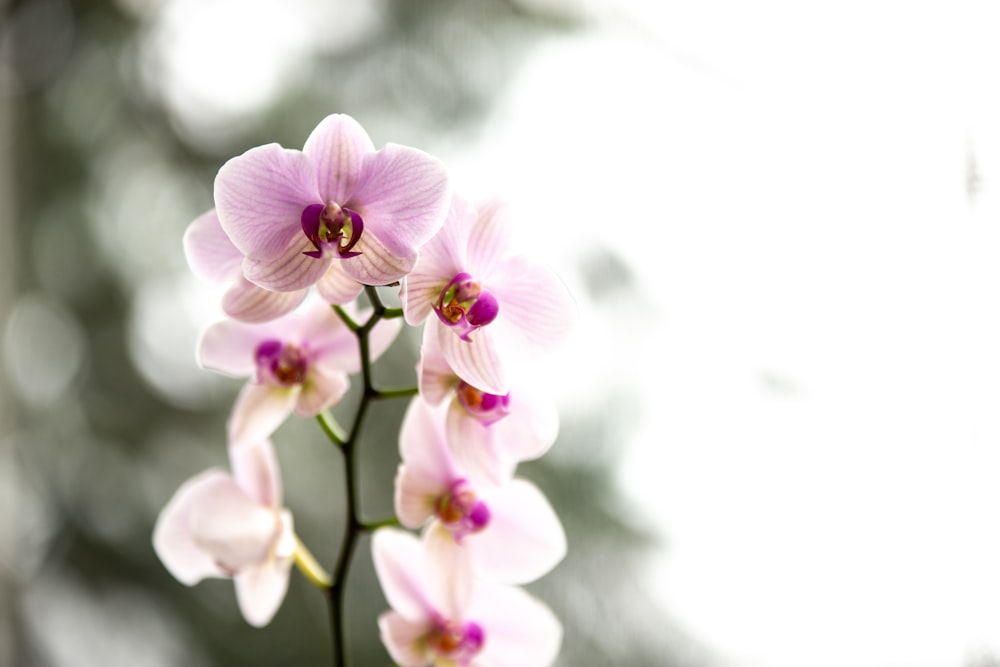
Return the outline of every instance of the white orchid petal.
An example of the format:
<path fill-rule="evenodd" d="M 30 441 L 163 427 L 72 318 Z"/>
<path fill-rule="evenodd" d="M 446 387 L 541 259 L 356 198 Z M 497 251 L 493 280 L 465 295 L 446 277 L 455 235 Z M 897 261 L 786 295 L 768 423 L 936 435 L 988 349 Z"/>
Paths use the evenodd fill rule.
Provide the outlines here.
<path fill-rule="evenodd" d="M 477 571 L 483 576 L 503 583 L 524 584 L 536 580 L 551 571 L 565 556 L 567 549 L 566 536 L 558 517 L 549 502 L 536 486 L 524 479 L 514 479 L 488 497 L 487 503 L 490 509 L 490 522 L 484 530 L 466 538 L 475 554 Z"/>
<path fill-rule="evenodd" d="M 251 441 L 257 441 L 269 438 L 291 413 L 302 389 L 298 386 L 284 387 L 250 381 L 246 383 L 235 401 L 228 423 L 228 437 L 231 446 Z"/>
<path fill-rule="evenodd" d="M 190 586 L 207 577 L 222 577 L 227 576 L 211 554 L 195 543 L 191 528 L 192 511 L 205 504 L 206 499 L 218 493 L 219 488 L 234 485 L 233 481 L 226 472 L 218 469 L 210 469 L 184 482 L 160 512 L 154 528 L 152 541 L 155 552 L 168 571 L 180 582 Z"/>
<path fill-rule="evenodd" d="M 434 611 L 427 594 L 424 578 L 425 557 L 423 547 L 417 537 L 405 531 L 389 528 L 382 528 L 375 532 L 371 541 L 372 554 L 375 570 L 384 594 L 390 606 L 407 620 L 414 622 L 422 622 L 431 618 Z"/>

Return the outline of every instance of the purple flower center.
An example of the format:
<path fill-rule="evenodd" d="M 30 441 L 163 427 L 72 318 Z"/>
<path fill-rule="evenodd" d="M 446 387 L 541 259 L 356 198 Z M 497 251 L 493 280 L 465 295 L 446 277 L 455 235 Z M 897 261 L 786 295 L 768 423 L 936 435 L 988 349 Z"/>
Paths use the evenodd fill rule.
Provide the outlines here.
<path fill-rule="evenodd" d="M 436 618 L 427 638 L 428 647 L 436 653 L 437 657 L 446 658 L 462 667 L 466 667 L 481 650 L 485 642 L 485 633 L 482 627 L 474 622 L 468 622 L 463 624 L 441 618 Z"/>
<path fill-rule="evenodd" d="M 303 384 L 308 374 L 309 362 L 307 355 L 297 347 L 275 339 L 269 339 L 260 343 L 255 350 L 255 357 L 258 381 L 284 386 L 291 386 Z"/>
<path fill-rule="evenodd" d="M 329 252 L 335 251 L 338 258 L 348 258 L 361 254 L 352 250 L 362 235 L 364 225 L 361 215 L 357 212 L 333 202 L 327 204 L 312 204 L 303 209 L 301 216 L 301 228 L 316 250 L 303 252 L 305 255 L 319 259 Z"/>
<path fill-rule="evenodd" d="M 439 298 L 434 305 L 434 309 L 442 323 L 452 328 L 464 340 L 469 341 L 471 333 L 495 320 L 499 311 L 499 305 L 495 297 L 485 289 L 467 273 L 461 272 L 454 277 L 441 291 Z"/>
<path fill-rule="evenodd" d="M 490 518 L 490 511 L 487 505 L 477 497 L 464 478 L 453 483 L 450 490 L 438 498 L 435 504 L 435 514 L 452 534 L 458 542 L 467 535 L 481 531 L 488 525 Z"/>
<path fill-rule="evenodd" d="M 460 380 L 456 389 L 458 400 L 465 409 L 486 427 L 502 419 L 509 414 L 510 394 L 500 395 L 483 392 L 462 380 Z"/>

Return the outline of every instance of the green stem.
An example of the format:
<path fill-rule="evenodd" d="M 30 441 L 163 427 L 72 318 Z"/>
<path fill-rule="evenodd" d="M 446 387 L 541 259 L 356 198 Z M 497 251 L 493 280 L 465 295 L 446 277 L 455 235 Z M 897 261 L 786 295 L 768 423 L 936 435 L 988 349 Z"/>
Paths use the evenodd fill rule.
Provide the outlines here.
<path fill-rule="evenodd" d="M 360 536 L 382 527 L 400 525 L 396 517 L 374 522 L 364 522 L 361 517 L 360 499 L 356 449 L 366 415 L 372 400 L 415 396 L 418 388 L 378 389 L 373 386 L 370 334 L 379 321 L 386 318 L 402 316 L 402 309 L 389 309 L 384 306 L 375 287 L 366 286 L 365 290 L 372 307 L 372 313 L 364 323 L 359 324 L 340 306 L 333 307 L 346 326 L 357 336 L 359 345 L 363 391 L 349 432 L 345 435 L 333 417 L 324 412 L 317 416 L 317 420 L 329 439 L 339 447 L 344 457 L 346 505 L 346 522 L 340 549 L 330 583 L 326 589 L 330 610 L 334 667 L 347 667 L 344 625 L 345 613 L 346 583 L 356 546 Z"/>

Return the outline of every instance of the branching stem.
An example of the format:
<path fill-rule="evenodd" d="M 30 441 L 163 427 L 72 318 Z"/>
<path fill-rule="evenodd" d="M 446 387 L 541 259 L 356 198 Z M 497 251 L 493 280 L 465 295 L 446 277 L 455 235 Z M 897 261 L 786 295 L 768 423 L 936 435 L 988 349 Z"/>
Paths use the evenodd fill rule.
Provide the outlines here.
<path fill-rule="evenodd" d="M 372 313 L 364 323 L 359 324 L 341 306 L 332 306 L 343 321 L 357 336 L 359 344 L 363 390 L 350 430 L 346 435 L 334 419 L 325 412 L 316 418 L 330 440 L 342 451 L 344 458 L 346 502 L 346 522 L 340 549 L 330 582 L 326 589 L 329 601 L 334 667 L 348 667 L 344 628 L 346 583 L 358 539 L 364 534 L 386 526 L 398 526 L 400 521 L 395 517 L 373 522 L 364 522 L 361 515 L 359 485 L 357 473 L 357 445 L 370 404 L 374 400 L 415 396 L 418 388 L 376 389 L 372 379 L 370 333 L 380 320 L 401 317 L 403 313 L 400 308 L 386 308 L 375 287 L 365 286 L 366 295 L 372 306 Z"/>

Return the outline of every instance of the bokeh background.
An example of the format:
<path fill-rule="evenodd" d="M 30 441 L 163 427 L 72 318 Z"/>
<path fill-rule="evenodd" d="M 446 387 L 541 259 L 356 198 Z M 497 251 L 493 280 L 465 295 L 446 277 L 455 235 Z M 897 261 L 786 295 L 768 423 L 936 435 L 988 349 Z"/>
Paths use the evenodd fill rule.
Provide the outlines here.
<path fill-rule="evenodd" d="M 547 492 L 568 529 L 570 553 L 558 569 L 529 588 L 553 607 L 567 628 L 560 666 L 881 667 L 995 667 L 1000 664 L 1000 123 L 1000 12 L 988 1 L 866 2 L 566 0 L 0 0 L 0 666 L 325 665 L 330 659 L 325 600 L 298 574 L 273 624 L 259 631 L 241 621 L 228 580 L 182 587 L 158 563 L 149 542 L 155 516 L 183 479 L 225 460 L 222 425 L 240 383 L 197 369 L 193 351 L 199 330 L 218 315 L 215 294 L 188 273 L 179 242 L 186 225 L 211 205 L 212 180 L 223 161 L 263 142 L 299 147 L 320 118 L 337 111 L 355 116 L 379 146 L 389 141 L 417 146 L 445 160 L 462 190 L 508 198 L 525 248 L 560 272 L 580 305 L 581 327 L 551 361 L 563 428 L 551 454 L 520 469 Z M 341 460 L 312 422 L 289 422 L 275 437 L 298 532 L 323 562 L 332 564 L 342 526 Z M 364 513 L 374 520 L 390 513 L 396 427 L 405 405 L 387 403 L 369 420 L 363 457 Z M 349 589 L 353 665 L 387 665 L 373 621 L 385 606 L 363 544 Z M 408 335 L 376 367 L 385 384 L 409 383 L 417 340 Z"/>

